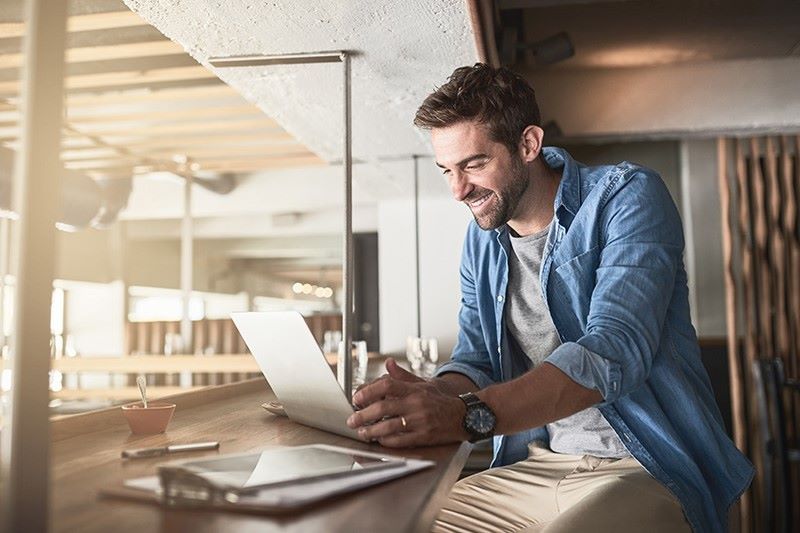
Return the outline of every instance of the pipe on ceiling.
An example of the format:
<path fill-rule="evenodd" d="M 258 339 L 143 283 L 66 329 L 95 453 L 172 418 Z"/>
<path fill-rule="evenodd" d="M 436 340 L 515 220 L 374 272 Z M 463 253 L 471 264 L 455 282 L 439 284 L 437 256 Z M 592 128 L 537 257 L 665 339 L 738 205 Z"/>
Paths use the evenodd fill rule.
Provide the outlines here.
<path fill-rule="evenodd" d="M 492 0 L 467 0 L 467 5 L 470 19 L 473 31 L 478 61 L 496 67 L 500 67 L 500 60 L 496 44 L 495 31 L 495 9 Z"/>

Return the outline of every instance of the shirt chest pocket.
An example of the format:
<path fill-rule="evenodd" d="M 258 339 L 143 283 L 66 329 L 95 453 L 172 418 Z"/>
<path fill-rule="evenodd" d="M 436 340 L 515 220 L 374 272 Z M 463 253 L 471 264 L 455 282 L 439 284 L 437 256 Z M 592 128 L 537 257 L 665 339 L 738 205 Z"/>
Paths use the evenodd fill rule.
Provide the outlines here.
<path fill-rule="evenodd" d="M 596 281 L 596 271 L 598 266 L 600 251 L 596 246 L 556 266 L 552 273 L 548 289 L 550 300 L 553 304 L 551 310 L 551 314 L 554 321 L 563 332 L 571 341 L 585 334 L 591 301 Z"/>

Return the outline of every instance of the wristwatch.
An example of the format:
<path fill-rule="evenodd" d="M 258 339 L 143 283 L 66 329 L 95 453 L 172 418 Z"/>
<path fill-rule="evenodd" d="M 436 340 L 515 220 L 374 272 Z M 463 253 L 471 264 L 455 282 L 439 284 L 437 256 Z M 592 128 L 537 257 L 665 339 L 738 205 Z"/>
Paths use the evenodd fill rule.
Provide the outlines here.
<path fill-rule="evenodd" d="M 470 436 L 469 441 L 473 443 L 493 436 L 496 425 L 496 416 L 489 406 L 477 397 L 474 393 L 469 392 L 458 396 L 466 404 L 466 412 L 463 421 L 463 426 Z"/>

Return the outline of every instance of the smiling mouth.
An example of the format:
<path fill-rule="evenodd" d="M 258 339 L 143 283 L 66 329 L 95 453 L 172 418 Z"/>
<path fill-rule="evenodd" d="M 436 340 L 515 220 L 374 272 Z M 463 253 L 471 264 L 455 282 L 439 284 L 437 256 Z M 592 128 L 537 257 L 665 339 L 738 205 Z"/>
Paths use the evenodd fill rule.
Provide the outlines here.
<path fill-rule="evenodd" d="M 473 208 L 474 208 L 478 207 L 482 205 L 491 197 L 492 193 L 490 192 L 483 196 L 476 199 L 472 201 L 468 202 L 468 205 Z"/>

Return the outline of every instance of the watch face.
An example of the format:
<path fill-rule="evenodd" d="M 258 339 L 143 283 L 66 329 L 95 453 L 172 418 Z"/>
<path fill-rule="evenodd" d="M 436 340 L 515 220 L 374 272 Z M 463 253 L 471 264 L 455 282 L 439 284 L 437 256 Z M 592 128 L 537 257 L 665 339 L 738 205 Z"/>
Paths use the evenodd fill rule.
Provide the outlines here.
<path fill-rule="evenodd" d="M 475 407 L 467 412 L 465 421 L 467 426 L 473 431 L 477 433 L 484 434 L 491 432 L 494 428 L 496 421 L 496 417 L 490 410 L 480 407 Z"/>

